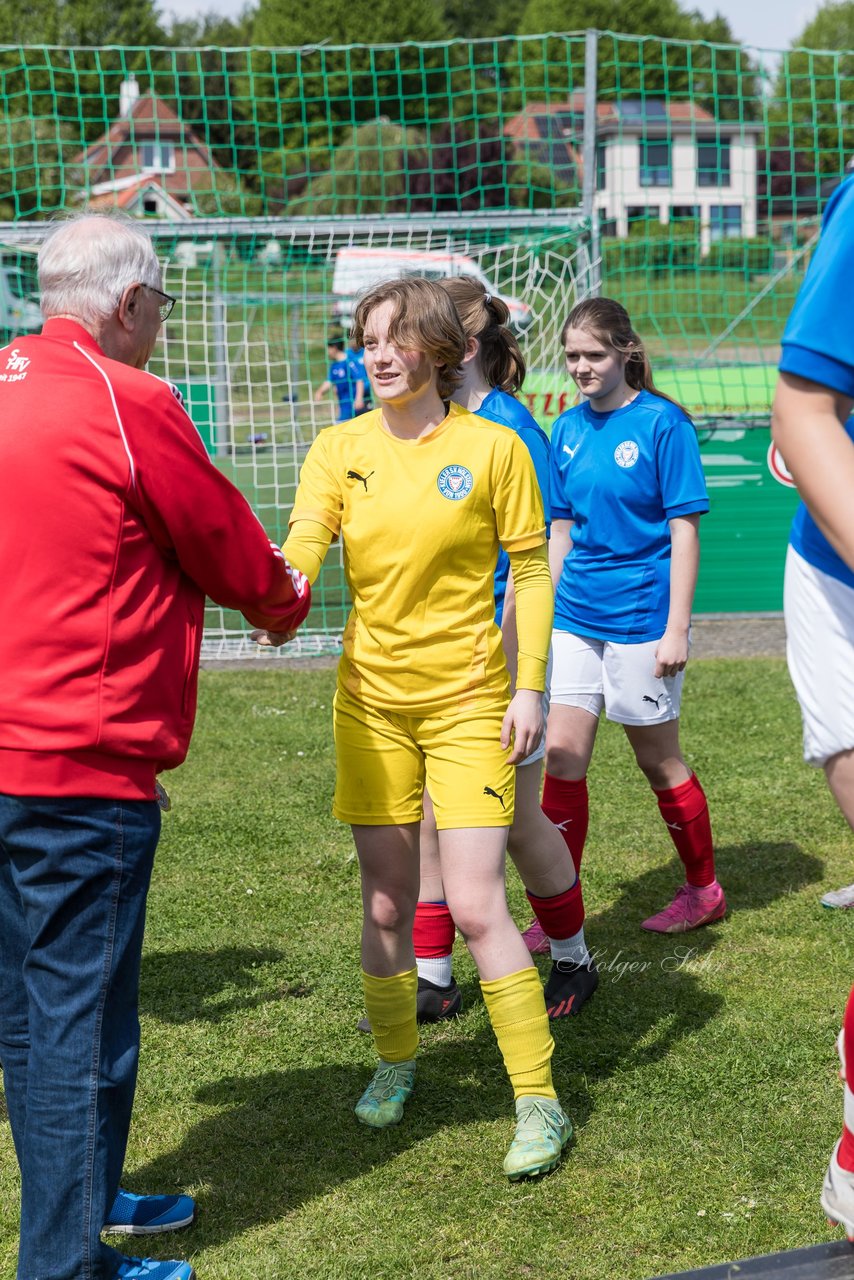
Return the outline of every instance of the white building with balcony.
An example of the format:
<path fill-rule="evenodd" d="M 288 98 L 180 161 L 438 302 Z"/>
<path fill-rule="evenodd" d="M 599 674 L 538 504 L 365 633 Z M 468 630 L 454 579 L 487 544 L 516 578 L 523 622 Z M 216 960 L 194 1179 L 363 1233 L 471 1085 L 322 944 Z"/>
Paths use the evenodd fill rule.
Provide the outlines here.
<path fill-rule="evenodd" d="M 714 240 L 757 235 L 757 147 L 764 127 L 749 121 L 720 121 L 693 101 L 629 98 L 597 103 L 596 145 L 597 173 L 595 202 L 603 234 L 625 237 L 636 223 L 651 219 L 665 225 L 673 221 L 691 219 L 699 224 L 703 253 Z M 531 103 L 508 123 L 507 134 L 537 163 L 548 166 L 562 182 L 579 190 L 583 179 L 583 91 L 558 104 Z"/>

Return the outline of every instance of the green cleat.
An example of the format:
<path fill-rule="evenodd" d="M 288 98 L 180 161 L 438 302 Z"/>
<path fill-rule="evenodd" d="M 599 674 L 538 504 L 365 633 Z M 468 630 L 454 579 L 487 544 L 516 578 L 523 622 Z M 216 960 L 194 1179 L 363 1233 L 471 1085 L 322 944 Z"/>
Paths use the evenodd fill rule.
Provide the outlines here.
<path fill-rule="evenodd" d="M 403 1115 L 404 1104 L 411 1094 L 414 1086 L 415 1060 L 409 1060 L 398 1063 L 390 1063 L 381 1059 L 378 1067 L 368 1086 L 356 1104 L 355 1113 L 359 1121 L 373 1128 L 383 1128 L 399 1123 Z"/>
<path fill-rule="evenodd" d="M 572 1125 L 558 1101 L 537 1096 L 523 1096 L 516 1100 L 517 1123 L 515 1135 L 504 1161 L 504 1171 L 512 1182 L 527 1177 L 535 1177 L 549 1172 L 557 1166 L 564 1148 L 572 1134 Z"/>

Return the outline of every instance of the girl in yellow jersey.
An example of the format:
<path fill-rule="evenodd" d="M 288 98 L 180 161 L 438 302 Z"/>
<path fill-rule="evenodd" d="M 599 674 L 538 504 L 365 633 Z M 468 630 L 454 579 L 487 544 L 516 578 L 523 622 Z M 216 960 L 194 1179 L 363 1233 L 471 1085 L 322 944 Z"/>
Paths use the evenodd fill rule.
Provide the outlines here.
<path fill-rule="evenodd" d="M 345 631 L 334 709 L 337 773 L 333 813 L 352 827 L 361 870 L 364 915 L 362 949 L 364 997 L 380 1063 L 355 1109 L 359 1121 L 378 1129 L 398 1122 L 413 1088 L 418 1037 L 412 925 L 419 886 L 419 828 L 425 784 L 434 802 L 445 896 L 478 968 L 484 998 L 515 1094 L 518 1125 L 503 1167 L 513 1181 L 555 1168 L 572 1129 L 552 1086 L 550 1061 L 553 1048 L 540 980 L 506 905 L 503 863 L 514 798 L 514 765 L 532 751 L 542 732 L 541 702 L 553 611 L 542 503 L 529 453 L 516 433 L 451 403 L 467 343 L 449 296 L 433 282 L 407 278 L 378 285 L 360 301 L 353 323 L 378 408 L 320 432 L 303 465 L 284 554 L 313 582 L 332 539 L 340 534 L 353 606 Z M 494 611 L 493 577 L 499 545 L 509 553 L 517 599 L 518 673 L 513 699 Z"/>

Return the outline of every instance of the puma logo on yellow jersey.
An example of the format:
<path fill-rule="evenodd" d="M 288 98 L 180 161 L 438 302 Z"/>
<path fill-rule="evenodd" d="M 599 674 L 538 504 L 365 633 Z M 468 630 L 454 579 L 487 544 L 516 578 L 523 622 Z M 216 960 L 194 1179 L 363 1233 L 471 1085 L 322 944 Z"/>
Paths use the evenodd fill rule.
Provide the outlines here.
<path fill-rule="evenodd" d="M 373 475 L 375 471 L 371 471 L 367 476 L 363 476 L 353 469 L 347 471 L 346 478 L 360 481 L 364 486 L 365 492 L 368 492 L 368 481 Z"/>

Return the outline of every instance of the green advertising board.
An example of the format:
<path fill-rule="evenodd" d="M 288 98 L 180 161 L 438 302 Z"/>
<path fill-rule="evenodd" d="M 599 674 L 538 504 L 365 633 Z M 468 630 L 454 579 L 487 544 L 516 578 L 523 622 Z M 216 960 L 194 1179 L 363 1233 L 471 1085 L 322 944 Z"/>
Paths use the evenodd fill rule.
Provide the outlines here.
<path fill-rule="evenodd" d="M 783 569 L 790 525 L 799 500 L 794 489 L 776 478 L 769 462 L 770 436 L 768 427 L 723 425 L 710 430 L 699 429 L 701 452 L 710 498 L 710 513 L 703 519 L 701 565 L 694 612 L 758 612 L 782 610 Z"/>
<path fill-rule="evenodd" d="M 209 456 L 215 457 L 217 452 L 216 441 L 216 407 L 214 386 L 207 379 L 185 379 L 174 383 L 182 395 L 185 407 L 204 443 Z"/>

